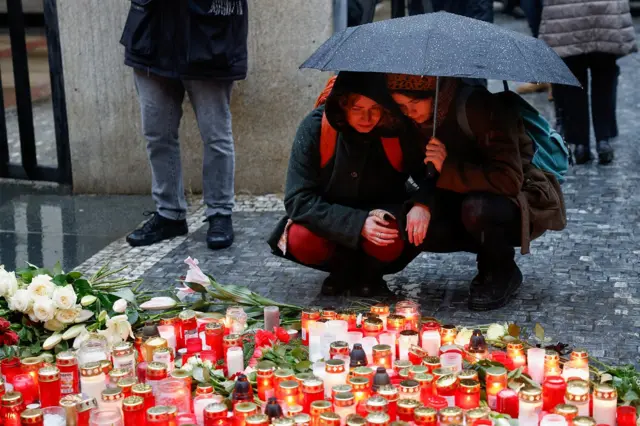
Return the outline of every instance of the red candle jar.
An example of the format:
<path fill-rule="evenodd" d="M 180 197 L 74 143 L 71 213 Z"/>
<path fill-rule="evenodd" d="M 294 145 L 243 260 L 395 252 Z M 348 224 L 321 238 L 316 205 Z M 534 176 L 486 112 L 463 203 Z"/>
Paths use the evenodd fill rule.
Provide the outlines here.
<path fill-rule="evenodd" d="M 198 328 L 197 321 L 196 312 L 192 310 L 186 310 L 181 312 L 180 312 L 178 316 L 180 324 L 181 332 L 181 337 L 186 344 L 190 338 L 198 338 Z"/>
<path fill-rule="evenodd" d="M 384 397 L 387 401 L 387 406 L 386 411 L 392 421 L 395 421 L 397 417 L 397 404 L 400 398 L 401 392 L 395 386 L 389 385 L 378 387 L 378 395 Z"/>
<path fill-rule="evenodd" d="M 189 354 L 193 354 L 200 353 L 202 350 L 202 340 L 198 337 L 194 337 L 196 338 L 190 338 L 186 339 L 186 343 L 185 343 L 188 355 Z"/>
<path fill-rule="evenodd" d="M 60 379 L 61 393 L 62 395 L 75 394 L 79 393 L 79 375 L 78 360 L 74 353 L 70 352 L 62 352 L 56 355 L 56 365 L 60 372 Z"/>
<path fill-rule="evenodd" d="M 301 339 L 304 345 L 308 345 L 309 333 L 309 328 L 311 323 L 314 323 L 320 319 L 320 310 L 313 308 L 307 308 L 302 311 L 301 316 Z"/>
<path fill-rule="evenodd" d="M 203 395 L 208 395 L 213 394 L 213 386 L 205 383 L 198 383 L 197 387 L 196 388 L 196 396 Z"/>
<path fill-rule="evenodd" d="M 113 367 L 113 365 L 111 361 L 107 360 L 101 360 L 99 363 L 102 370 L 106 377 L 107 376 L 108 378 L 109 373 L 112 371 Z"/>
<path fill-rule="evenodd" d="M 413 366 L 422 366 L 422 362 L 424 357 L 428 356 L 428 352 L 427 352 L 419 346 L 415 345 L 411 345 L 408 352 L 408 358 L 410 362 Z"/>
<path fill-rule="evenodd" d="M 407 369 L 407 370 L 413 366 L 410 361 L 406 360 L 402 360 L 396 359 L 393 364 L 393 369 L 396 374 L 398 375 L 401 370 Z"/>
<path fill-rule="evenodd" d="M 387 412 L 388 408 L 388 402 L 384 396 L 376 395 L 371 397 L 367 400 L 365 404 L 367 413 L 382 412 Z"/>
<path fill-rule="evenodd" d="M 389 415 L 385 413 L 370 413 L 366 418 L 366 426 L 389 426 L 391 421 Z"/>
<path fill-rule="evenodd" d="M 393 314 L 388 316 L 387 321 L 387 331 L 393 333 L 398 334 L 405 329 L 406 323 L 406 318 L 401 315 Z"/>
<path fill-rule="evenodd" d="M 574 418 L 578 417 L 578 413 L 579 409 L 576 406 L 568 404 L 560 404 L 555 407 L 553 411 L 554 414 L 558 414 L 562 416 L 566 419 L 568 425 L 572 426 Z M 619 417 L 617 421 L 618 426 L 621 425 Z M 635 420 L 634 423 L 635 426 Z"/>
<path fill-rule="evenodd" d="M 146 384 L 150 385 L 155 391 L 156 388 L 160 381 L 164 380 L 168 377 L 167 368 L 165 364 L 154 362 L 150 362 L 152 363 L 148 363 L 146 373 Z"/>
<path fill-rule="evenodd" d="M 346 321 L 348 324 L 348 331 L 350 332 L 355 331 L 359 331 L 357 325 L 357 314 L 355 311 L 347 310 L 338 312 L 336 319 Z"/>
<path fill-rule="evenodd" d="M 311 378 L 303 381 L 302 388 L 302 393 L 303 397 L 302 400 L 303 412 L 310 414 L 311 406 L 314 402 L 324 400 L 324 385 L 322 380 L 317 378 Z"/>
<path fill-rule="evenodd" d="M 416 375 L 423 374 L 429 374 L 429 372 L 428 368 L 422 365 L 412 365 L 408 370 L 408 375 L 409 379 L 414 379 Z"/>
<path fill-rule="evenodd" d="M 464 410 L 470 410 L 479 407 L 480 403 L 480 383 L 473 380 L 461 380 L 455 396 L 455 405 L 460 408 Z"/>
<path fill-rule="evenodd" d="M 426 401 L 425 406 L 432 408 L 438 411 L 447 407 L 448 405 L 447 400 L 443 397 L 433 395 L 435 396 L 428 397 Z"/>
<path fill-rule="evenodd" d="M 384 344 L 372 346 L 372 352 L 373 364 L 379 367 L 383 367 L 386 369 L 392 369 L 392 357 L 391 346 Z"/>
<path fill-rule="evenodd" d="M 439 413 L 440 419 L 440 425 L 462 425 L 464 417 L 464 414 L 462 409 L 458 407 L 447 407 L 442 409 Z"/>
<path fill-rule="evenodd" d="M 117 385 L 122 389 L 123 397 L 126 398 L 133 395 L 132 392 L 132 388 L 136 383 L 137 385 L 137 379 L 133 377 L 126 377 L 119 380 L 118 379 Z"/>
<path fill-rule="evenodd" d="M 375 370 L 369 367 L 356 367 L 352 372 L 353 377 L 364 377 L 368 379 L 369 389 L 370 393 L 371 392 L 373 385 L 373 379 L 375 374 Z"/>
<path fill-rule="evenodd" d="M 329 308 L 324 308 L 322 311 L 321 318 L 327 321 L 334 320 L 336 319 L 337 315 L 337 311 L 333 308 L 327 307 Z"/>
<path fill-rule="evenodd" d="M 635 426 L 637 421 L 637 412 L 635 406 L 618 406 L 617 409 L 617 422 L 618 426 Z"/>
<path fill-rule="evenodd" d="M 249 416 L 246 420 L 246 425 L 249 426 L 269 426 L 270 422 L 269 418 L 267 415 L 263 414 L 254 414 L 256 415 Z"/>
<path fill-rule="evenodd" d="M 390 309 L 389 305 L 381 303 L 377 303 L 379 304 L 372 305 L 370 309 L 371 313 L 376 315 L 382 319 L 383 318 L 388 317 L 390 313 Z"/>
<path fill-rule="evenodd" d="M 25 405 L 22 396 L 19 392 L 8 392 L 1 398 L 2 406 L 2 422 L 3 426 L 20 426 L 21 422 L 20 415 L 25 408 Z"/>
<path fill-rule="evenodd" d="M 543 392 L 543 411 L 552 412 L 557 405 L 564 404 L 564 398 L 566 393 L 567 385 L 564 379 L 560 376 L 550 376 L 545 378 L 542 386 Z"/>
<path fill-rule="evenodd" d="M 362 403 L 368 399 L 370 395 L 370 385 L 368 377 L 356 376 L 350 376 L 347 381 L 347 382 L 352 388 L 356 404 Z"/>
<path fill-rule="evenodd" d="M 523 344 L 519 342 L 512 342 L 507 344 L 507 356 L 511 361 L 514 369 L 517 368 L 524 367 L 527 361 L 525 356 Z"/>
<path fill-rule="evenodd" d="M 228 417 L 228 410 L 226 405 L 222 403 L 214 403 L 207 405 L 204 409 L 203 417 L 205 426 L 230 426 L 232 422 Z"/>
<path fill-rule="evenodd" d="M 364 322 L 363 327 L 364 333 L 364 337 L 373 337 L 378 338 L 382 332 L 384 327 L 383 321 L 378 318 L 367 318 Z"/>
<path fill-rule="evenodd" d="M 502 367 L 491 367 L 486 370 L 486 393 L 489 407 L 494 410 L 497 408 L 497 396 L 503 389 L 507 388 L 507 370 Z"/>
<path fill-rule="evenodd" d="M 139 382 L 144 383 L 146 380 L 146 376 L 147 362 L 145 361 L 141 361 L 143 362 L 138 363 L 136 368 L 137 370 L 136 375 Z M 184 363 L 184 358 L 183 361 Z"/>
<path fill-rule="evenodd" d="M 337 394 L 344 393 L 350 393 L 352 392 L 352 388 L 350 385 L 346 384 L 337 384 L 339 385 L 334 385 L 331 390 L 331 399 L 332 403 L 335 403 L 335 398 Z"/>
<path fill-rule="evenodd" d="M 169 426 L 169 414 L 166 409 L 168 407 L 162 406 L 158 406 L 150 408 L 146 411 L 146 424 L 149 426 Z"/>
<path fill-rule="evenodd" d="M 22 412 L 20 416 L 22 426 L 43 426 L 44 419 L 44 415 L 42 409 L 29 409 Z"/>
<path fill-rule="evenodd" d="M 215 354 L 217 360 L 224 359 L 223 341 L 224 333 L 224 328 L 223 324 L 216 322 L 206 324 L 205 329 L 205 342 L 211 349 Z"/>
<path fill-rule="evenodd" d="M 21 369 L 23 374 L 27 374 L 31 376 L 37 388 L 38 385 L 38 370 L 43 366 L 40 358 L 36 357 L 29 357 L 21 360 Z"/>
<path fill-rule="evenodd" d="M 430 374 L 418 374 L 414 376 L 413 380 L 417 381 L 420 385 L 420 400 L 424 403 L 426 399 L 433 394 L 433 376 Z"/>
<path fill-rule="evenodd" d="M 423 407 L 419 407 L 414 410 L 414 421 L 417 426 L 437 426 L 437 410 L 430 407 L 425 406 Z"/>
<path fill-rule="evenodd" d="M 274 370 L 270 363 L 259 363 L 257 366 L 257 371 L 256 376 L 258 396 L 260 400 L 267 401 L 269 397 L 273 396 L 274 390 Z"/>
<path fill-rule="evenodd" d="M 145 422 L 144 399 L 138 396 L 129 396 L 131 397 L 124 398 L 122 407 L 123 411 L 124 419 L 124 426 L 142 426 Z"/>
<path fill-rule="evenodd" d="M 13 378 L 17 375 L 22 374 L 21 368 L 20 359 L 16 357 L 11 358 L 7 358 L 3 359 L 0 363 L 0 368 L 5 379 L 7 383 L 13 384 Z"/>
<path fill-rule="evenodd" d="M 184 340 L 182 334 L 181 326 L 180 322 L 178 318 L 174 316 L 170 316 L 159 320 L 159 325 L 165 326 L 169 326 L 173 327 L 176 340 L 176 350 L 184 347 Z"/>
<path fill-rule="evenodd" d="M 515 419 L 518 418 L 519 410 L 519 398 L 517 392 L 511 389 L 507 388 L 500 391 L 497 396 L 497 412 L 508 415 Z"/>
<path fill-rule="evenodd" d="M 455 397 L 457 390 L 459 387 L 459 380 L 456 375 L 450 374 L 441 377 L 435 381 L 435 385 L 436 395 L 446 398 L 450 403 L 449 405 L 453 405 L 455 401 Z"/>
<path fill-rule="evenodd" d="M 144 400 L 144 408 L 145 414 L 149 408 L 155 406 L 155 398 L 153 392 L 153 388 L 147 384 L 139 383 L 132 386 L 132 396 L 141 396 Z"/>
<path fill-rule="evenodd" d="M 330 344 L 330 359 L 334 359 L 337 355 L 348 356 L 350 355 L 350 351 L 348 343 L 343 341 L 335 341 Z"/>
<path fill-rule="evenodd" d="M 223 349 L 224 359 L 226 358 L 226 354 L 229 348 L 234 347 L 238 347 L 242 348 L 242 336 L 237 334 L 229 334 L 223 337 Z"/>
<path fill-rule="evenodd" d="M 98 407 L 97 402 L 95 398 L 90 398 L 88 399 L 84 399 L 77 403 L 76 407 L 77 417 L 77 426 L 89 426 L 90 416 L 91 412 Z"/>
<path fill-rule="evenodd" d="M 311 426 L 319 426 L 320 417 L 323 413 L 330 412 L 332 408 L 331 402 L 323 400 L 319 400 L 313 402 L 310 406 Z"/>
<path fill-rule="evenodd" d="M 514 369 L 513 364 L 510 358 L 508 357 L 506 352 L 500 351 L 493 351 L 490 356 L 492 361 L 502 364 L 505 368 L 510 371 Z"/>
<path fill-rule="evenodd" d="M 34 402 L 38 399 L 38 388 L 32 376 L 28 374 L 21 374 L 14 376 L 13 381 L 14 392 L 19 392 L 22 396 L 23 401 L 25 406 L 30 404 Z"/>
<path fill-rule="evenodd" d="M 457 330 L 456 326 L 452 325 L 443 325 L 440 330 L 441 340 L 441 346 L 449 345 L 453 344 L 457 335 Z"/>
<path fill-rule="evenodd" d="M 61 393 L 60 372 L 58 368 L 53 366 L 49 366 L 40 369 L 38 373 L 39 383 L 40 406 L 43 408 L 54 406 L 58 406 L 61 398 Z"/>
<path fill-rule="evenodd" d="M 398 420 L 403 421 L 408 423 L 414 421 L 414 413 L 415 409 L 421 406 L 421 402 L 411 399 L 400 399 L 397 403 L 397 416 Z"/>
<path fill-rule="evenodd" d="M 300 387 L 297 381 L 293 380 L 289 380 L 281 382 L 276 390 L 276 396 L 279 401 L 282 401 L 288 406 L 301 404 L 300 395 Z"/>
<path fill-rule="evenodd" d="M 280 368 L 276 370 L 275 369 L 273 382 L 276 392 L 279 387 L 280 383 L 284 381 L 288 381 L 295 380 L 295 374 L 293 370 Z"/>
<path fill-rule="evenodd" d="M 423 366 L 427 367 L 429 373 L 433 374 L 433 370 L 440 369 L 441 365 L 440 358 L 437 356 L 428 356 L 424 358 L 423 357 L 422 364 Z"/>
<path fill-rule="evenodd" d="M 318 425 L 321 426 L 340 426 L 341 422 L 341 417 L 337 414 L 334 412 L 325 412 L 321 414 L 320 413 Z"/>
<path fill-rule="evenodd" d="M 479 377 L 477 371 L 470 369 L 463 369 L 457 374 L 459 379 L 462 380 L 472 380 L 479 381 Z"/>
<path fill-rule="evenodd" d="M 246 426 L 246 421 L 247 417 L 258 414 L 259 410 L 258 406 L 251 402 L 243 402 L 235 405 L 233 412 L 234 418 L 234 422 L 235 426 Z M 297 382 L 295 382 L 297 386 Z"/>

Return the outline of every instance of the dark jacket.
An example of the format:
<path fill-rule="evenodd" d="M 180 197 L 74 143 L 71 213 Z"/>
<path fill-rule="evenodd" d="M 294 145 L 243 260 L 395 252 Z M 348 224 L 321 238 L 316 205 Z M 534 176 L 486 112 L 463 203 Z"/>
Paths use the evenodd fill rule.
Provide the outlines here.
<path fill-rule="evenodd" d="M 434 0 L 433 4 L 435 12 L 443 11 L 484 21 L 493 23 L 494 19 L 493 6 L 493 0 Z"/>
<path fill-rule="evenodd" d="M 292 148 L 286 180 L 285 205 L 287 216 L 278 226 L 268 242 L 276 254 L 281 254 L 277 244 L 287 219 L 303 225 L 318 235 L 345 247 L 355 249 L 359 247 L 361 230 L 371 210 L 382 208 L 391 212 L 398 218 L 400 229 L 404 229 L 402 213 L 408 206 L 420 201 L 420 193 L 413 194 L 413 198 L 407 191 L 406 183 L 410 175 L 424 176 L 424 169 L 407 156 L 402 155 L 405 162 L 402 173 L 393 168 L 386 155 L 380 141 L 380 136 L 389 136 L 394 131 L 385 125 L 384 130 L 373 131 L 366 135 L 355 132 L 347 123 L 338 101 L 339 95 L 350 92 L 362 94 L 382 104 L 387 104 L 384 78 L 383 74 L 358 76 L 348 81 L 344 77 L 350 73 L 340 73 L 326 104 L 312 111 L 300 124 Z M 320 135 L 322 117 L 325 109 L 329 123 L 339 132 L 334 155 L 325 167 L 320 167 Z"/>
<path fill-rule="evenodd" d="M 248 18 L 247 0 L 131 0 L 131 6 L 120 42 L 125 46 L 125 64 L 146 72 L 170 78 L 240 80 L 246 78 L 247 68 L 247 46 Z"/>

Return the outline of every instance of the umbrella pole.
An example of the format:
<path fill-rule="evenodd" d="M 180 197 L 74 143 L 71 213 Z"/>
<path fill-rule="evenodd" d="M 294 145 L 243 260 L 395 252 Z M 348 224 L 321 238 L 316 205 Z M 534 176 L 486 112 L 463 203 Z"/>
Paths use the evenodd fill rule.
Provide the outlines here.
<path fill-rule="evenodd" d="M 432 138 L 435 138 L 436 134 L 437 121 L 438 103 L 439 88 L 440 84 L 440 80 L 438 76 L 436 76 L 436 87 L 434 101 L 433 124 Z M 438 173 L 433 163 L 429 161 L 426 166 L 426 173 L 428 178 L 434 178 Z"/>
<path fill-rule="evenodd" d="M 509 91 L 509 86 L 507 80 L 503 80 L 503 85 L 504 91 Z"/>

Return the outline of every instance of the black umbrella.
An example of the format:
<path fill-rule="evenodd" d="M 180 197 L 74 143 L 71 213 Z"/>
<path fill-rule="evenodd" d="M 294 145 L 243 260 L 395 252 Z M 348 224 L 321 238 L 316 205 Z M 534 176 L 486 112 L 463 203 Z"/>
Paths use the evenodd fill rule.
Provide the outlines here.
<path fill-rule="evenodd" d="M 331 71 L 375 72 L 462 78 L 496 79 L 505 81 L 541 82 L 580 86 L 578 81 L 558 55 L 541 40 L 482 21 L 444 12 L 438 12 L 382 21 L 349 28 L 337 33 L 319 47 L 300 67 Z M 433 127 L 435 136 L 439 80 L 436 89 Z M 429 163 L 428 174 L 432 176 L 436 173 L 433 165 Z"/>

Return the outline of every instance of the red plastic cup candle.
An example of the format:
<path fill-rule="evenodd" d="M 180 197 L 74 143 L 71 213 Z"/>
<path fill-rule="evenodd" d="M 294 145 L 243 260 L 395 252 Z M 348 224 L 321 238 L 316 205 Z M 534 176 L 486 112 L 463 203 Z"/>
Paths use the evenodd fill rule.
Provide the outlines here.
<path fill-rule="evenodd" d="M 319 400 L 313 402 L 310 406 L 311 426 L 318 426 L 320 422 L 320 416 L 324 413 L 330 412 L 332 408 L 331 402 L 323 400 Z"/>
<path fill-rule="evenodd" d="M 464 418 L 464 414 L 462 409 L 458 407 L 448 407 L 443 409 L 439 411 L 440 421 L 440 425 L 462 425 Z"/>
<path fill-rule="evenodd" d="M 281 382 L 286 381 L 295 380 L 295 374 L 293 370 L 280 368 L 275 370 L 274 375 L 273 383 L 274 385 L 274 389 L 278 389 Z"/>
<path fill-rule="evenodd" d="M 351 393 L 352 391 L 352 387 L 348 384 L 337 384 L 332 387 L 331 392 L 331 399 L 332 403 L 335 402 L 335 398 L 337 394 L 344 393 Z"/>
<path fill-rule="evenodd" d="M 206 345 L 210 347 L 211 351 L 215 353 L 216 360 L 223 359 L 225 358 L 225 353 L 223 349 L 224 326 L 220 323 L 216 322 L 212 322 L 205 325 L 205 339 Z"/>
<path fill-rule="evenodd" d="M 79 393 L 79 370 L 77 357 L 71 352 L 62 352 L 56 355 L 56 365 L 60 371 L 61 395 L 75 394 Z"/>
<path fill-rule="evenodd" d="M 408 358 L 412 365 L 413 366 L 422 366 L 422 361 L 425 357 L 429 355 L 427 351 L 426 351 L 416 344 L 412 344 L 409 349 Z"/>
<path fill-rule="evenodd" d="M 375 370 L 369 367 L 356 367 L 352 372 L 353 377 L 364 377 L 368 379 L 369 391 L 371 392 L 373 385 L 373 379 L 375 374 Z"/>
<path fill-rule="evenodd" d="M 510 371 L 514 369 L 513 364 L 510 358 L 508 357 L 506 352 L 500 351 L 495 351 L 490 354 L 490 356 L 491 360 L 498 363 L 503 365 L 506 369 Z"/>
<path fill-rule="evenodd" d="M 29 357 L 21 360 L 21 369 L 23 374 L 27 374 L 31 376 L 37 388 L 38 382 L 38 369 L 42 368 L 43 364 L 40 358 L 36 357 Z"/>
<path fill-rule="evenodd" d="M 192 354 L 200 353 L 202 350 L 202 340 L 198 337 L 194 338 L 191 338 L 187 339 L 185 345 L 186 345 L 187 353 Z"/>
<path fill-rule="evenodd" d="M 410 330 L 417 331 L 419 330 L 420 314 L 419 306 L 415 301 L 404 300 L 406 301 L 401 301 L 396 304 L 395 309 L 396 314 L 404 316 L 406 321 L 405 324 L 405 329 Z"/>
<path fill-rule="evenodd" d="M 13 377 L 13 390 L 21 394 L 25 406 L 30 404 L 34 402 L 38 399 L 38 388 L 32 376 L 28 374 L 20 374 Z"/>
<path fill-rule="evenodd" d="M 548 350 L 545 352 L 544 365 L 544 373 L 545 377 L 554 376 L 559 376 L 563 373 L 560 367 L 560 361 L 558 352 L 552 350 Z"/>
<path fill-rule="evenodd" d="M 246 420 L 248 417 L 259 413 L 259 409 L 257 405 L 251 402 L 244 402 L 237 404 L 234 408 L 233 412 L 234 418 L 234 422 L 235 426 L 246 426 Z M 297 382 L 295 382 L 295 383 L 297 387 Z"/>
<path fill-rule="evenodd" d="M 61 398 L 61 393 L 60 372 L 58 368 L 53 366 L 49 366 L 40 369 L 38 373 L 39 385 L 40 404 L 42 408 L 54 406 L 58 406 Z"/>
<path fill-rule="evenodd" d="M 335 341 L 330 344 L 330 359 L 334 359 L 337 355 L 344 356 L 349 356 L 350 354 L 349 344 L 347 342 L 343 341 Z"/>
<path fill-rule="evenodd" d="M 370 386 L 368 377 L 358 376 L 350 376 L 346 382 L 351 386 L 354 396 L 356 404 L 362 403 L 369 397 L 370 391 Z"/>
<path fill-rule="evenodd" d="M 271 364 L 267 363 L 259 363 L 257 366 L 257 371 L 256 376 L 258 396 L 262 401 L 267 401 L 269 397 L 273 396 L 274 390 L 274 370 Z"/>
<path fill-rule="evenodd" d="M 419 407 L 414 410 L 414 418 L 413 420 L 416 426 L 437 426 L 437 410 L 431 407 L 423 406 L 425 407 Z"/>
<path fill-rule="evenodd" d="M 552 412 L 557 405 L 564 404 L 567 385 L 564 379 L 560 376 L 547 376 L 543 383 L 543 411 Z"/>
<path fill-rule="evenodd" d="M 140 383 L 132 386 L 132 396 L 141 396 L 144 400 L 144 411 L 147 412 L 147 410 L 155 405 L 155 398 L 153 392 L 153 388 L 147 384 Z"/>
<path fill-rule="evenodd" d="M 507 344 L 507 357 L 511 360 L 514 369 L 519 368 L 525 366 L 527 361 L 524 350 L 523 344 L 519 342 L 512 342 Z"/>
<path fill-rule="evenodd" d="M 381 396 L 386 399 L 387 403 L 386 410 L 387 413 L 390 417 L 391 421 L 395 421 L 397 417 L 397 404 L 401 394 L 400 393 L 397 388 L 391 385 L 386 385 L 380 387 L 377 392 L 379 396 Z"/>
<path fill-rule="evenodd" d="M 205 407 L 203 415 L 204 422 L 204 426 L 231 426 L 232 422 L 228 417 L 228 410 L 226 405 L 222 403 L 212 403 Z"/>
<path fill-rule="evenodd" d="M 123 397 L 126 398 L 133 395 L 132 392 L 132 387 L 136 384 L 138 383 L 137 378 L 133 377 L 126 377 L 121 379 L 117 382 L 117 386 L 118 386 L 122 389 Z"/>
<path fill-rule="evenodd" d="M 44 412 L 40 409 L 27 409 L 20 414 L 21 425 L 26 426 L 43 426 L 44 422 Z"/>
<path fill-rule="evenodd" d="M 518 418 L 519 412 L 519 401 L 518 394 L 512 389 L 507 388 L 500 391 L 497 396 L 497 412 L 511 416 L 513 418 Z"/>
<path fill-rule="evenodd" d="M 440 368 L 441 366 L 440 357 L 438 356 L 428 356 L 424 358 L 423 357 L 422 365 L 428 368 L 428 373 L 434 374 L 433 373 L 433 371 Z"/>
<path fill-rule="evenodd" d="M 20 426 L 21 422 L 20 415 L 25 408 L 25 405 L 22 396 L 19 392 L 8 392 L 1 398 L 2 408 L 2 422 L 3 426 Z"/>
<path fill-rule="evenodd" d="M 376 315 L 383 321 L 383 325 L 386 330 L 386 325 L 388 317 L 390 314 L 390 309 L 389 305 L 381 303 L 371 306 L 371 313 Z"/>
<path fill-rule="evenodd" d="M 392 369 L 392 359 L 391 346 L 382 344 L 373 346 L 372 351 L 373 365 L 387 369 Z"/>
<path fill-rule="evenodd" d="M 246 421 L 246 425 L 249 426 L 268 426 L 270 423 L 269 417 L 267 415 L 259 413 L 251 416 L 247 417 Z"/>
<path fill-rule="evenodd" d="M 198 329 L 196 312 L 192 310 L 186 310 L 179 313 L 178 317 L 179 319 L 181 335 L 181 339 L 184 341 L 186 346 L 188 340 L 192 338 L 198 338 Z"/>
<path fill-rule="evenodd" d="M 309 329 L 311 324 L 314 323 L 320 319 L 320 310 L 313 308 L 307 308 L 302 311 L 301 316 L 301 333 L 302 341 L 304 345 L 309 345 Z"/>
<path fill-rule="evenodd" d="M 637 421 L 637 409 L 633 406 L 621 406 L 617 408 L 617 422 L 618 426 L 635 426 Z"/>
<path fill-rule="evenodd" d="M 136 396 L 131 396 L 123 399 L 123 406 L 124 426 L 140 426 L 145 424 L 144 398 Z"/>
<path fill-rule="evenodd" d="M 366 416 L 366 426 L 389 426 L 391 421 L 389 415 L 386 413 L 372 413 Z"/>
<path fill-rule="evenodd" d="M 420 399 L 423 403 L 429 396 L 433 395 L 433 383 L 434 377 L 430 374 L 417 374 L 412 378 L 420 384 Z"/>
<path fill-rule="evenodd" d="M 576 406 L 568 404 L 561 404 L 557 405 L 553 411 L 554 414 L 558 414 L 564 417 L 568 425 L 572 425 L 574 420 L 578 415 L 578 409 Z M 618 425 L 620 425 L 619 418 L 618 420 Z M 635 426 L 635 419 L 634 424 Z"/>
<path fill-rule="evenodd" d="M 406 325 L 406 319 L 403 315 L 392 314 L 387 317 L 387 331 L 399 335 L 399 333 L 405 329 Z"/>
<path fill-rule="evenodd" d="M 382 319 L 377 318 L 368 318 L 363 322 L 364 337 L 373 337 L 378 338 L 382 332 L 384 327 Z"/>
<path fill-rule="evenodd" d="M 453 325 L 443 325 L 440 330 L 441 346 L 450 345 L 454 344 L 457 333 L 457 328 Z"/>
<path fill-rule="evenodd" d="M 310 414 L 311 406 L 314 402 L 323 400 L 324 396 L 324 385 L 321 379 L 315 378 L 311 378 L 303 381 L 302 388 L 302 402 L 303 412 Z"/>
<path fill-rule="evenodd" d="M 492 367 L 486 370 L 486 393 L 489 407 L 494 410 L 497 408 L 497 396 L 503 389 L 507 388 L 507 370 L 502 367 Z"/>
<path fill-rule="evenodd" d="M 382 412 L 387 412 L 388 408 L 388 403 L 387 399 L 380 395 L 376 395 L 371 397 L 367 400 L 365 404 L 367 413 Z"/>
<path fill-rule="evenodd" d="M 233 347 L 237 347 L 241 348 L 243 347 L 242 342 L 242 336 L 237 334 L 229 334 L 223 337 L 223 351 L 225 358 L 223 359 L 226 359 L 226 354 L 229 349 Z"/>
<path fill-rule="evenodd" d="M 460 381 L 460 384 L 456 392 L 455 399 L 455 405 L 465 410 L 470 410 L 479 407 L 480 403 L 480 383 L 473 380 L 469 380 L 465 379 Z"/>
<path fill-rule="evenodd" d="M 11 358 L 6 358 L 0 361 L 0 366 L 2 374 L 5 378 L 6 382 L 13 385 L 13 378 L 17 375 L 22 374 L 20 359 L 16 357 Z"/>
<path fill-rule="evenodd" d="M 85 398 L 81 401 L 77 403 L 76 407 L 77 415 L 77 426 L 89 426 L 90 416 L 92 411 L 98 407 L 96 398 L 91 397 L 89 398 Z"/>
<path fill-rule="evenodd" d="M 440 378 L 436 380 L 435 385 L 436 394 L 441 397 L 445 398 L 449 407 L 455 406 L 455 396 L 459 387 L 459 381 L 458 376 L 451 374 L 440 377 Z"/>
<path fill-rule="evenodd" d="M 297 381 L 293 380 L 288 380 L 280 383 L 276 391 L 276 396 L 280 402 L 282 401 L 288 406 L 301 404 L 300 395 L 300 387 Z"/>

